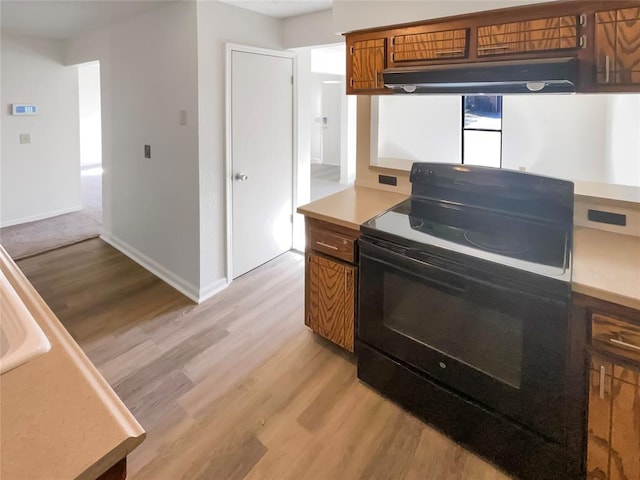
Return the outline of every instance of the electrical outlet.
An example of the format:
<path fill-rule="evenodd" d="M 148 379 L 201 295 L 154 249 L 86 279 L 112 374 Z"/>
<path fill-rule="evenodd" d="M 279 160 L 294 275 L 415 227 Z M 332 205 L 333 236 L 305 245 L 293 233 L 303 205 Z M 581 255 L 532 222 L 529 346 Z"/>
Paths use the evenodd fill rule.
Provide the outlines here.
<path fill-rule="evenodd" d="M 151 158 L 151 152 L 150 145 L 144 145 L 144 158 L 149 159 Z"/>
<path fill-rule="evenodd" d="M 29 134 L 19 134 L 20 144 L 30 144 L 31 142 L 31 135 Z"/>

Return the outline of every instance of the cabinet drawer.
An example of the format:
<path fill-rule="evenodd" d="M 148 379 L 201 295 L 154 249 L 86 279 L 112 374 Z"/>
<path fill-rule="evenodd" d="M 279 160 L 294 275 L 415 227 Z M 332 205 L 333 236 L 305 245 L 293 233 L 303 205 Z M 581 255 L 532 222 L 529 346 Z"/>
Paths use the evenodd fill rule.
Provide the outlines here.
<path fill-rule="evenodd" d="M 355 263 L 355 239 L 349 237 L 338 232 L 316 228 L 312 226 L 309 230 L 308 235 L 308 247 L 317 251 L 346 261 L 351 263 Z"/>
<path fill-rule="evenodd" d="M 480 57 L 492 55 L 497 55 L 568 49 L 576 49 L 580 46 L 578 34 L 578 16 L 562 16 L 518 22 L 483 26 L 478 28 L 478 40 L 477 55 Z"/>
<path fill-rule="evenodd" d="M 640 362 L 640 325 L 631 323 L 609 316 L 594 313 L 591 318 L 592 336 L 592 343 L 595 347 L 602 346 L 608 350 L 634 361 Z"/>
<path fill-rule="evenodd" d="M 451 58 L 466 58 L 468 55 L 468 37 L 469 29 L 459 29 L 455 30 L 451 30 L 432 32 L 421 32 L 395 36 L 392 40 L 393 49 L 392 60 L 394 63 L 418 61 L 446 59 Z"/>

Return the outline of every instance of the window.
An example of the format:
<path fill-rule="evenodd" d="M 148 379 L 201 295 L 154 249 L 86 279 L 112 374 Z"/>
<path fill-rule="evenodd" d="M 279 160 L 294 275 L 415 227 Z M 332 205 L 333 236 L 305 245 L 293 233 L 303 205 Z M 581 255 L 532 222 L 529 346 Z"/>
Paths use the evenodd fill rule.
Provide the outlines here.
<path fill-rule="evenodd" d="M 463 121 L 462 130 L 462 163 L 467 164 L 501 168 L 502 152 L 502 96 L 462 96 Z"/>

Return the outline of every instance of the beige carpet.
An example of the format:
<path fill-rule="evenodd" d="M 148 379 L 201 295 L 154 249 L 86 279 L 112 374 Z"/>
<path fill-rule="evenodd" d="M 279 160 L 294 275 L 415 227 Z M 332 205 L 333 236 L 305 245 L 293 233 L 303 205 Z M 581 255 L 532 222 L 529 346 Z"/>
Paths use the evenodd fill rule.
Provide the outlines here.
<path fill-rule="evenodd" d="M 83 173 L 81 177 L 83 210 L 81 211 L 8 227 L 0 229 L 0 243 L 14 260 L 31 256 L 51 250 L 100 236 L 101 231 L 102 211 L 102 184 L 101 171 L 96 170 L 96 166 L 83 167 Z"/>
<path fill-rule="evenodd" d="M 0 242 L 14 260 L 27 257 L 96 237 L 100 235 L 101 225 L 99 214 L 91 210 L 83 210 L 38 221 L 7 227 L 0 229 Z"/>

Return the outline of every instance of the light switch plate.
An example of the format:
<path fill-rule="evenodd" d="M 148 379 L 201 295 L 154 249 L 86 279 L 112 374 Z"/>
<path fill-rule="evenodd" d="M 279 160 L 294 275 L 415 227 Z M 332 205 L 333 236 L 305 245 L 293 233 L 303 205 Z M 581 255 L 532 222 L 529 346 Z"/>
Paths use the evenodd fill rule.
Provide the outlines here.
<path fill-rule="evenodd" d="M 20 144 L 30 144 L 31 142 L 31 135 L 29 134 L 20 134 L 19 136 L 20 140 Z"/>

